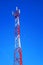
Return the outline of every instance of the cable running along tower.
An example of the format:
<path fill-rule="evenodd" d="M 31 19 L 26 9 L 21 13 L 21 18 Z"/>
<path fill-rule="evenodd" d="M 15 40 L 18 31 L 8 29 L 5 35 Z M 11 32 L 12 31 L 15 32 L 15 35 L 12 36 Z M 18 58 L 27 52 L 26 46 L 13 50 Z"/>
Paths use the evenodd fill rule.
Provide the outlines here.
<path fill-rule="evenodd" d="M 19 19 L 20 15 L 20 9 L 19 11 L 18 7 L 16 7 L 16 11 L 14 12 L 12 12 L 12 13 L 15 18 L 15 45 L 14 58 L 14 65 L 22 65 L 22 52 L 20 39 L 20 23 Z"/>

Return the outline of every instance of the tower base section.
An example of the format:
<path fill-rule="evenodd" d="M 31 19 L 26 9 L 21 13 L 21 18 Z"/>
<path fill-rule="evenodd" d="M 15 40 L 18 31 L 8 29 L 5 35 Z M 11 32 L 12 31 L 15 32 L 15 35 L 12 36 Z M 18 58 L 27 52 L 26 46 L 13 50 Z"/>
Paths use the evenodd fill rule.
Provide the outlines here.
<path fill-rule="evenodd" d="M 22 51 L 20 47 L 19 47 L 15 49 L 14 58 L 14 65 L 22 65 Z"/>

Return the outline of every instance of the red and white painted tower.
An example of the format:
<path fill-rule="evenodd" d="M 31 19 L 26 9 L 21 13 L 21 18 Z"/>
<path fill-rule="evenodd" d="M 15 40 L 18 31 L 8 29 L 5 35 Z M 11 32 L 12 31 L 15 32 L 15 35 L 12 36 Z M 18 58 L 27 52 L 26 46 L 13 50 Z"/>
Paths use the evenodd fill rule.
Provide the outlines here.
<path fill-rule="evenodd" d="M 16 7 L 16 11 L 14 12 L 12 12 L 12 13 L 15 18 L 15 45 L 14 58 L 14 65 L 22 65 L 22 52 L 20 39 L 20 23 L 19 19 L 20 15 L 20 9 L 19 11 L 18 7 Z"/>

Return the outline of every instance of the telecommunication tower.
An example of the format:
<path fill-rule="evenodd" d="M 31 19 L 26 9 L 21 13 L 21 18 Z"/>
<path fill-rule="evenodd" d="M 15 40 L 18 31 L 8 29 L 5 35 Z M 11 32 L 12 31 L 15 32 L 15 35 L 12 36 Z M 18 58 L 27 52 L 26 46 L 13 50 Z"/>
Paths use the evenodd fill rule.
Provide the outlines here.
<path fill-rule="evenodd" d="M 22 52 L 20 39 L 20 18 L 19 20 L 20 16 L 20 8 L 19 10 L 17 6 L 16 9 L 16 10 L 17 11 L 13 12 L 12 13 L 15 18 L 15 45 L 14 58 L 14 65 L 23 65 L 22 62 Z"/>

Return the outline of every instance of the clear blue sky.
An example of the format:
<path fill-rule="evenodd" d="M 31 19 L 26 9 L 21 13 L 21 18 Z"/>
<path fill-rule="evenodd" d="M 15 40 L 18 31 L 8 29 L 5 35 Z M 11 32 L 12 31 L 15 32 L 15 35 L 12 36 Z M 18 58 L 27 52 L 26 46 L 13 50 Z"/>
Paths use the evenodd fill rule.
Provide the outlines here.
<path fill-rule="evenodd" d="M 21 31 L 21 39 L 22 49 L 23 53 L 22 51 L 23 57 L 23 65 L 43 65 L 43 0 L 0 0 L 0 65 L 13 65 L 14 61 L 14 17 L 12 15 L 12 11 L 15 11 L 16 6 L 18 6 L 20 8 L 21 12 L 20 17 Z"/>

